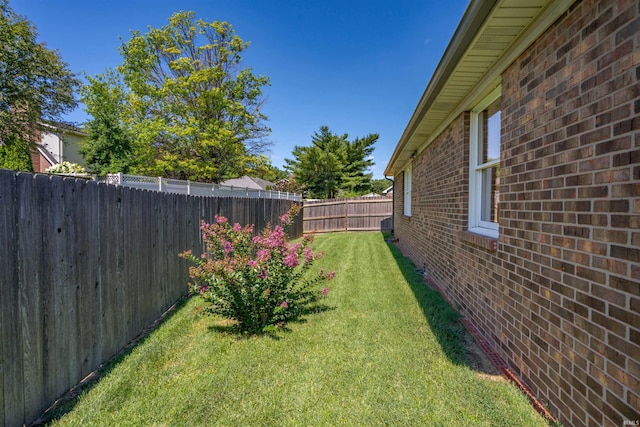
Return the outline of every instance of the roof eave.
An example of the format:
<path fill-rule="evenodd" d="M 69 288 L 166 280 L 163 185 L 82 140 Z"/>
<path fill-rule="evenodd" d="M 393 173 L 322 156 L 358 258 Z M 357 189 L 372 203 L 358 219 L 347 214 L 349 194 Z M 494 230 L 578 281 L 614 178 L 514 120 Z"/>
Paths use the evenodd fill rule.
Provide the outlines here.
<path fill-rule="evenodd" d="M 409 139 L 413 134 L 429 108 L 435 101 L 438 95 L 445 84 L 451 73 L 467 50 L 469 45 L 497 3 L 497 0 L 472 0 L 464 14 L 432 77 L 419 102 L 392 155 L 387 167 L 384 172 L 385 176 L 394 176 L 393 167 L 398 160 L 399 155 L 403 152 Z"/>
<path fill-rule="evenodd" d="M 385 176 L 393 176 L 403 170 L 412 159 L 423 150 L 462 112 L 466 111 L 500 84 L 501 74 L 512 62 L 564 13 L 568 10 L 575 0 L 530 0 L 525 8 L 516 0 L 472 0 L 399 141 L 385 170 Z"/>

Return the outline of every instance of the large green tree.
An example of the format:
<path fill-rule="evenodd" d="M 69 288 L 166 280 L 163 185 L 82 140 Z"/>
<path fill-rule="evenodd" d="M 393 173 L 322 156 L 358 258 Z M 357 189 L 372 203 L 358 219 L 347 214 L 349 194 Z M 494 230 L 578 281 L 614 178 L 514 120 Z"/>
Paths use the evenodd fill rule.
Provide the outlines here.
<path fill-rule="evenodd" d="M 332 198 L 340 196 L 357 196 L 370 191 L 372 174 L 366 172 L 374 163 L 371 156 L 374 150 L 373 146 L 379 137 L 378 134 L 370 134 L 362 138 L 356 138 L 350 142 L 348 134 L 340 135 L 333 134 L 327 126 L 322 126 L 319 131 L 314 133 L 311 146 L 295 146 L 292 152 L 294 159 L 285 159 L 286 164 L 285 168 L 293 174 L 297 182 L 305 187 L 308 197 L 317 198 Z"/>
<path fill-rule="evenodd" d="M 56 51 L 48 49 L 44 43 L 38 43 L 36 28 L 25 18 L 15 13 L 10 7 L 7 0 L 0 0 L 0 144 L 5 145 L 0 151 L 0 167 L 26 169 L 18 166 L 26 162 L 21 160 L 16 163 L 16 159 L 25 159 L 43 126 L 43 122 L 61 122 L 64 114 L 73 110 L 77 104 L 73 92 L 79 85 L 79 81 Z"/>
<path fill-rule="evenodd" d="M 134 146 L 136 162 L 132 167 L 138 173 L 184 179 L 215 182 L 242 175 L 247 169 L 268 146 L 266 139 L 271 130 L 265 125 L 266 117 L 262 112 L 263 99 L 262 88 L 270 83 L 267 77 L 254 75 L 251 69 L 241 67 L 241 55 L 249 45 L 237 36 L 229 23 L 216 21 L 210 22 L 196 19 L 194 12 L 178 12 L 169 18 L 169 24 L 160 28 L 149 28 L 147 32 L 133 31 L 130 39 L 120 47 L 124 62 L 113 72 L 123 84 L 127 100 L 121 107 L 127 111 L 119 117 L 124 118 L 129 135 L 135 135 Z M 88 84 L 95 86 L 109 79 L 98 76 Z M 100 109 L 100 104 L 94 103 L 89 108 Z"/>
<path fill-rule="evenodd" d="M 287 173 L 272 164 L 270 159 L 264 155 L 260 155 L 256 156 L 252 156 L 246 165 L 245 173 L 250 176 L 263 179 L 274 183 L 287 177 Z"/>
<path fill-rule="evenodd" d="M 86 110 L 92 118 L 86 123 L 84 128 L 89 137 L 81 144 L 80 151 L 84 157 L 88 169 L 101 175 L 120 172 L 128 173 L 135 160 L 133 143 L 134 139 L 128 127 L 127 104 L 128 99 L 126 89 L 115 73 L 108 72 L 102 75 L 94 77 L 87 77 L 88 83 L 82 88 L 81 99 L 86 106 Z"/>

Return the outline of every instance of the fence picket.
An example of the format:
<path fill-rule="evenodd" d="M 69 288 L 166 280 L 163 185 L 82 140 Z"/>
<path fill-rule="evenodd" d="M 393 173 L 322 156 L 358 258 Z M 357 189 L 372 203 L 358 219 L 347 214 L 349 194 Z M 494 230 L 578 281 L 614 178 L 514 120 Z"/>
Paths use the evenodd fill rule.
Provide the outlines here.
<path fill-rule="evenodd" d="M 23 423 L 23 415 L 21 410 L 13 410 L 9 408 L 21 408 L 24 403 L 24 384 L 22 378 L 23 367 L 22 348 L 22 335 L 20 334 L 19 309 L 18 274 L 17 266 L 18 262 L 17 217 L 17 194 L 16 175 L 12 172 L 0 169 L 0 243 L 0 265 L 4 266 L 0 270 L 0 427 L 20 425 Z"/>

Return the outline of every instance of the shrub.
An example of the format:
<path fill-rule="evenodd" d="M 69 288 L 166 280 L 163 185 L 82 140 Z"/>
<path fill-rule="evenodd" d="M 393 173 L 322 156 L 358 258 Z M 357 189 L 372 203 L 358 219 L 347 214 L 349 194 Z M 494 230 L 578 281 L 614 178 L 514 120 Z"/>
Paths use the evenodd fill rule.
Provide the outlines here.
<path fill-rule="evenodd" d="M 190 268 L 190 277 L 196 280 L 190 284 L 190 291 L 200 294 L 208 304 L 208 311 L 235 321 L 240 331 L 253 334 L 284 325 L 310 311 L 321 296 L 328 292 L 328 288 L 320 289 L 317 283 L 332 279 L 335 273 L 327 273 L 322 270 L 316 274 L 310 274 L 309 270 L 315 260 L 321 257 L 322 253 L 314 254 L 310 246 L 313 237 L 306 237 L 299 242 L 291 243 L 287 241 L 285 229 L 292 221 L 299 208 L 295 206 L 280 218 L 284 226 L 266 227 L 259 235 L 253 236 L 253 225 L 243 226 L 237 223 L 231 226 L 225 217 L 216 216 L 214 224 L 201 223 L 201 230 L 207 251 L 197 258 L 189 251 L 180 254 L 196 264 Z"/>
<path fill-rule="evenodd" d="M 33 172 L 32 158 L 31 160 L 29 143 L 21 139 L 14 135 L 11 135 L 0 141 L 0 168 L 22 171 Z"/>
<path fill-rule="evenodd" d="M 80 164 L 72 163 L 67 161 L 63 161 L 63 162 L 52 166 L 46 169 L 46 172 L 52 174 L 81 174 L 83 175 L 88 173 Z"/>

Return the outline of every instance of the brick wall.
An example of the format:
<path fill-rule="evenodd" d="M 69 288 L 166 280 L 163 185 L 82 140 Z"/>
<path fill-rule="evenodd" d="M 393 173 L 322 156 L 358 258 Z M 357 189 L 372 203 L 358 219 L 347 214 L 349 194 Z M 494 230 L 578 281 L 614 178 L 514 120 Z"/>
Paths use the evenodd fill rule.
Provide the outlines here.
<path fill-rule="evenodd" d="M 47 168 L 51 166 L 37 150 L 31 150 L 31 154 L 30 152 L 33 168 L 33 172 L 37 173 L 41 173 L 45 172 Z"/>
<path fill-rule="evenodd" d="M 402 188 L 397 188 L 394 230 L 401 246 L 436 282 L 555 416 L 568 425 L 622 425 L 624 420 L 640 420 L 640 203 L 640 4 L 636 1 L 605 1 L 585 0 L 577 3 L 502 74 L 502 137 L 500 238 L 496 251 L 486 241 L 465 234 L 468 193 L 468 112 L 462 115 L 413 161 L 412 218 L 402 216 Z M 396 187 L 402 187 L 401 176 L 395 178 Z"/>

